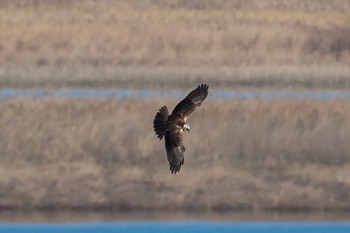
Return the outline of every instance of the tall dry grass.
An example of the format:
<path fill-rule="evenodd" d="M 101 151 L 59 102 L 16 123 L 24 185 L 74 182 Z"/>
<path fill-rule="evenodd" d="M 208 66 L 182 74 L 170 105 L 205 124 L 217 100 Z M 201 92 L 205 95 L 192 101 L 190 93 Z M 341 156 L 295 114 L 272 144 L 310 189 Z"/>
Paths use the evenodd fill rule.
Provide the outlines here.
<path fill-rule="evenodd" d="M 212 210 L 235 209 L 349 209 L 350 187 L 349 121 L 350 103 L 346 101 L 257 101 L 208 100 L 190 117 L 191 132 L 184 135 L 186 148 L 185 163 L 178 175 L 169 174 L 163 141 L 159 141 L 155 136 L 152 127 L 152 120 L 159 107 L 166 103 L 171 108 L 176 104 L 175 100 L 100 100 L 82 101 L 47 99 L 35 100 L 16 99 L 0 101 L 0 206 L 6 208 L 86 208 L 145 209 L 197 209 Z"/>
<path fill-rule="evenodd" d="M 217 69 L 221 67 L 258 66 L 265 66 L 272 71 L 286 65 L 284 72 L 291 74 L 287 66 L 300 66 L 304 69 L 311 65 L 321 68 L 326 66 L 345 74 L 349 77 L 348 67 L 350 63 L 349 14 L 350 5 L 348 1 L 277 1 L 273 0 L 257 1 L 196 1 L 106 1 L 34 1 L 1 1 L 0 16 L 0 80 L 3 87 L 21 81 L 24 87 L 28 83 L 33 87 L 38 81 L 51 81 L 54 87 L 68 85 L 75 81 L 75 85 L 80 83 L 78 77 L 85 77 L 85 83 L 92 79 L 92 83 L 107 82 L 122 79 L 123 73 L 118 72 L 121 67 L 146 67 L 151 70 L 155 67 L 170 67 L 173 74 L 180 67 L 201 67 Z M 334 74 L 330 79 L 338 76 Z"/>

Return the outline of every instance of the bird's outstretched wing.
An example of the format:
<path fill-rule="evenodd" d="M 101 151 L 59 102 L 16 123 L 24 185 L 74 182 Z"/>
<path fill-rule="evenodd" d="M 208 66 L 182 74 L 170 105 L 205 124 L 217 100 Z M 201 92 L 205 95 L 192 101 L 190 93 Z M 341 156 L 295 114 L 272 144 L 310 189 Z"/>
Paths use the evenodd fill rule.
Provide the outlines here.
<path fill-rule="evenodd" d="M 208 94 L 208 90 L 209 86 L 206 84 L 200 84 L 196 89 L 192 91 L 187 95 L 185 99 L 184 99 L 179 103 L 177 105 L 174 109 L 172 113 L 177 115 L 181 117 L 186 121 L 187 117 L 197 108 L 199 107 L 206 98 Z"/>
<path fill-rule="evenodd" d="M 183 153 L 185 150 L 185 148 L 182 141 L 182 132 L 178 130 L 173 130 L 175 131 L 167 131 L 165 135 L 165 145 L 166 149 L 167 157 L 170 167 L 170 171 L 175 174 L 180 171 L 181 166 L 184 164 L 184 157 Z"/>

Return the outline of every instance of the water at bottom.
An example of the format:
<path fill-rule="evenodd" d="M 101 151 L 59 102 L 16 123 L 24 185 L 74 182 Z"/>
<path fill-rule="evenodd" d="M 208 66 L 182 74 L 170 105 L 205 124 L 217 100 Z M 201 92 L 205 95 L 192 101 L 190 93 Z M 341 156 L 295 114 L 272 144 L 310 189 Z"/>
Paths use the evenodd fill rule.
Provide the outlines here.
<path fill-rule="evenodd" d="M 0 224 L 0 232 L 16 233 L 27 232 L 39 233 L 44 232 L 55 232 L 63 233 L 74 232 L 95 233 L 102 232 L 106 233 L 113 232 L 137 233 L 144 232 L 160 233 L 164 232 L 169 233 L 179 233 L 183 232 L 206 233 L 218 232 L 222 233 L 229 232 L 256 233 L 254 232 L 271 233 L 329 233 L 350 233 L 350 222 L 283 222 L 246 222 L 242 223 L 228 222 L 126 222 L 122 223 L 94 223 L 72 224 Z"/>

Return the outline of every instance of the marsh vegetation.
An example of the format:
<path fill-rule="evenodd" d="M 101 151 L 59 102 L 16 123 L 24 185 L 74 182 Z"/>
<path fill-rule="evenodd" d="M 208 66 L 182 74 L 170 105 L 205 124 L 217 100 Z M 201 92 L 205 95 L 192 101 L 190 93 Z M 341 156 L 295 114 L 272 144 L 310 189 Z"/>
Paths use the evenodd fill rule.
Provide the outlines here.
<path fill-rule="evenodd" d="M 155 113 L 165 101 L 169 107 L 175 105 L 175 100 L 101 100 L 81 101 L 46 99 L 42 100 L 22 100 L 0 101 L 0 116 L 1 192 L 0 206 L 7 207 L 73 208 L 170 209 L 305 209 L 349 209 L 350 171 L 349 141 L 350 137 L 350 103 L 346 101 L 257 101 L 208 100 L 198 113 L 194 113 L 190 120 L 192 132 L 185 135 L 186 151 L 185 164 L 180 174 L 171 175 L 168 169 L 163 142 L 157 140 L 152 128 L 152 121 Z"/>
<path fill-rule="evenodd" d="M 153 133 L 152 120 L 158 109 L 165 104 L 172 107 L 178 102 L 174 99 L 74 100 L 48 98 L 44 99 L 16 99 L 0 100 L 0 208 L 64 208 L 121 209 L 126 210 L 163 209 L 213 210 L 252 209 L 301 210 L 350 209 L 350 101 L 282 100 L 209 100 L 190 119 L 192 134 L 185 135 L 186 151 L 185 164 L 180 174 L 174 176 L 169 174 L 163 142 L 158 141 Z M 274 90 L 350 90 L 350 74 L 350 1 L 328 1 L 222 0 L 164 1 L 159 0 L 123 1 L 14 0 L 0 2 L 0 88 L 102 88 L 188 90 L 205 81 L 215 90 L 269 89 Z"/>
<path fill-rule="evenodd" d="M 77 87 L 128 88 L 151 88 L 158 87 L 167 88 L 196 86 L 199 80 L 212 80 L 217 87 L 240 88 L 252 87 L 293 88 L 333 88 L 349 89 L 350 41 L 349 35 L 350 5 L 349 1 L 278 1 L 270 0 L 228 1 L 224 0 L 214 1 L 129 1 L 45 1 L 35 0 L 23 1 L 1 1 L 0 16 L 0 87 L 49 87 L 54 88 Z"/>

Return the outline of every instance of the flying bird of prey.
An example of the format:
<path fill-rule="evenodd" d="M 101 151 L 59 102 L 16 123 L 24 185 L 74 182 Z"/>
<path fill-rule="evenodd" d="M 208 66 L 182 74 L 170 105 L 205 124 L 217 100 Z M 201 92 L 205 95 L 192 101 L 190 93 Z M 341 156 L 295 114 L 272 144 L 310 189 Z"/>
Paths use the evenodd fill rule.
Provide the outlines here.
<path fill-rule="evenodd" d="M 169 115 L 167 107 L 163 106 L 157 113 L 153 122 L 154 129 L 157 136 L 160 140 L 165 136 L 165 145 L 167 157 L 170 167 L 170 171 L 175 174 L 180 171 L 181 166 L 184 164 L 184 155 L 185 147 L 183 143 L 182 136 L 183 131 L 190 131 L 190 127 L 186 121 L 188 117 L 193 111 L 199 107 L 206 98 L 208 94 L 208 90 L 209 86 L 206 84 L 200 84 L 196 89 L 192 91 L 180 102 L 176 106 L 170 115 Z"/>

